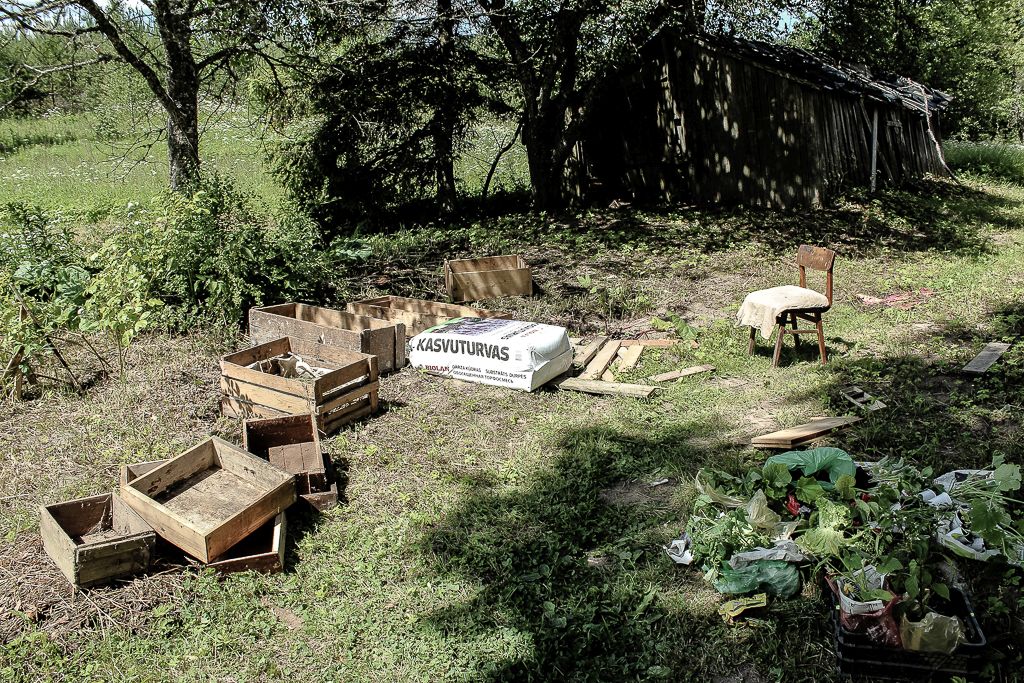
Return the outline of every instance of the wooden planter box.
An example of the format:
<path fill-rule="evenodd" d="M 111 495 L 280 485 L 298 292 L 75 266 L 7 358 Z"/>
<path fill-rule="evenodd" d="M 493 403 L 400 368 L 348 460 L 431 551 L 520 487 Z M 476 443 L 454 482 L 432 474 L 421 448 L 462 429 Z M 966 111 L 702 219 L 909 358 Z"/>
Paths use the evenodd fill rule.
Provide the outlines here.
<path fill-rule="evenodd" d="M 338 486 L 328 460 L 323 453 L 314 416 L 307 415 L 245 420 L 243 428 L 243 449 L 294 475 L 296 479 L 296 489 L 299 497 L 318 511 L 325 511 L 338 503 Z"/>
<path fill-rule="evenodd" d="M 284 562 L 286 531 L 286 514 L 283 511 L 230 549 L 219 559 L 206 565 L 222 573 L 227 574 L 251 570 L 264 573 L 278 573 L 284 570 Z"/>
<path fill-rule="evenodd" d="M 87 587 L 114 579 L 143 572 L 148 569 L 156 536 L 153 529 L 118 496 L 110 493 L 40 507 L 40 532 L 45 551 L 71 583 L 80 587 Z"/>
<path fill-rule="evenodd" d="M 378 405 L 378 368 L 376 356 L 287 337 L 227 355 L 221 359 L 222 412 L 226 415 L 239 418 L 313 414 L 319 431 L 330 435 L 342 426 L 376 412 Z M 300 355 L 309 365 L 331 369 L 328 373 L 315 380 L 283 377 L 270 371 L 266 372 L 249 366 L 257 363 L 271 371 L 269 360 L 288 352 Z"/>
<path fill-rule="evenodd" d="M 471 307 L 394 296 L 383 296 L 350 303 L 346 306 L 349 311 L 358 314 L 406 324 L 407 335 L 412 336 L 453 318 L 464 317 L 497 318 L 511 318 L 510 314 Z"/>
<path fill-rule="evenodd" d="M 249 332 L 254 344 L 261 344 L 283 337 L 291 337 L 377 356 L 380 372 L 386 372 L 405 367 L 405 324 L 376 319 L 348 312 L 297 303 L 286 303 L 279 305 L 249 309 Z"/>
<path fill-rule="evenodd" d="M 205 563 L 216 560 L 229 549 L 292 504 L 296 498 L 294 476 L 214 436 L 185 452 L 169 460 L 122 486 L 123 499 L 166 540 Z"/>
<path fill-rule="evenodd" d="M 163 460 L 159 460 L 128 464 L 121 465 L 119 473 L 119 485 L 123 486 L 129 482 L 140 477 L 168 460 Z"/>
<path fill-rule="evenodd" d="M 470 259 L 446 260 L 444 272 L 445 284 L 449 297 L 456 302 L 472 301 L 509 296 L 531 296 L 533 291 L 532 271 L 521 255 L 509 255 Z"/>

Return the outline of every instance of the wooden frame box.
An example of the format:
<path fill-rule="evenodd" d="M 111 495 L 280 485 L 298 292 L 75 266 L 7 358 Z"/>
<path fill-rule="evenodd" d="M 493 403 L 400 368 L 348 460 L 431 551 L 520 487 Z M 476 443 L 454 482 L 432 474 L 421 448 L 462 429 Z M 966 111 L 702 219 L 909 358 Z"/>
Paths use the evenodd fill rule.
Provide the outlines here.
<path fill-rule="evenodd" d="M 508 255 L 479 258 L 450 260 L 445 263 L 444 273 L 445 285 L 449 296 L 453 302 L 474 301 L 509 296 L 531 296 L 533 291 L 532 269 L 520 255 Z"/>
<path fill-rule="evenodd" d="M 325 511 L 338 503 L 338 486 L 329 462 L 322 450 L 317 427 L 313 415 L 301 415 L 275 418 L 246 419 L 243 426 L 243 449 L 294 475 L 296 479 L 296 490 L 300 498 L 319 511 Z"/>
<path fill-rule="evenodd" d="M 512 318 L 506 313 L 452 304 L 441 303 L 395 296 L 383 296 L 349 303 L 346 310 L 357 314 L 391 321 L 404 323 L 409 336 L 415 335 L 450 319 L 461 317 L 502 318 Z"/>
<path fill-rule="evenodd" d="M 294 477 L 249 453 L 218 438 L 212 437 L 122 486 L 123 499 L 166 540 L 205 563 L 218 559 L 226 551 L 284 510 L 296 500 Z"/>
<path fill-rule="evenodd" d="M 129 482 L 134 480 L 150 471 L 156 467 L 166 462 L 167 459 L 128 464 L 121 464 L 119 472 L 119 485 L 123 486 Z"/>
<path fill-rule="evenodd" d="M 332 309 L 298 303 L 285 303 L 272 306 L 251 308 L 249 312 L 249 332 L 254 344 L 261 344 L 283 337 L 291 337 L 377 356 L 380 372 L 388 372 L 405 366 L 406 326 L 401 322 L 392 322 Z"/>
<path fill-rule="evenodd" d="M 377 357 L 362 353 L 293 338 L 286 337 L 227 355 L 220 360 L 223 415 L 240 418 L 314 414 L 319 431 L 330 435 L 342 426 L 377 412 L 379 386 Z M 251 365 L 267 361 L 288 352 L 299 355 L 310 365 L 330 369 L 326 374 L 315 380 L 289 378 L 255 369 Z"/>
<path fill-rule="evenodd" d="M 273 520 L 269 521 L 230 549 L 219 559 L 206 565 L 221 573 L 227 574 L 251 570 L 269 574 L 282 572 L 284 568 L 285 545 L 287 524 L 285 512 L 281 512 Z"/>
<path fill-rule="evenodd" d="M 40 507 L 40 532 L 45 551 L 69 581 L 79 587 L 86 587 L 146 571 L 149 567 L 156 535 L 153 529 L 117 495 L 108 493 Z"/>

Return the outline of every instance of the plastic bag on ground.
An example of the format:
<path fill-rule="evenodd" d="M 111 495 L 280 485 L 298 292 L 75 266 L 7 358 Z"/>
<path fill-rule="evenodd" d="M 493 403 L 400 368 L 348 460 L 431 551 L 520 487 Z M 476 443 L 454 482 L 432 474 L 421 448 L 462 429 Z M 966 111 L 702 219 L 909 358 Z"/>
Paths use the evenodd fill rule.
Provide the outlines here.
<path fill-rule="evenodd" d="M 764 560 L 774 560 L 795 563 L 802 563 L 808 559 L 800 550 L 796 543 L 790 540 L 780 540 L 771 548 L 758 548 L 748 551 L 734 554 L 729 560 L 729 564 L 732 569 L 740 569 L 754 562 Z"/>
<path fill-rule="evenodd" d="M 911 622 L 904 615 L 901 620 L 900 631 L 903 647 L 908 650 L 928 652 L 952 653 L 960 643 L 966 641 L 966 635 L 962 622 L 958 617 L 946 616 L 933 612 L 928 612 L 920 622 Z"/>
<path fill-rule="evenodd" d="M 939 544 L 951 550 L 959 556 L 980 561 L 986 561 L 1001 554 L 998 549 L 986 548 L 984 541 L 980 536 L 973 536 L 969 529 L 964 528 L 963 523 L 958 513 L 953 513 L 950 517 L 939 521 L 936 532 L 936 536 Z"/>
<path fill-rule="evenodd" d="M 715 589 L 724 594 L 744 594 L 756 592 L 765 592 L 775 597 L 788 598 L 800 592 L 800 575 L 795 565 L 784 561 L 772 560 L 760 560 L 739 569 L 723 568 L 719 578 L 715 583 Z"/>
<path fill-rule="evenodd" d="M 856 466 L 851 456 L 841 449 L 825 447 L 821 447 L 802 451 L 791 451 L 769 457 L 765 463 L 778 462 L 784 464 L 789 470 L 798 470 L 805 476 L 811 477 L 820 472 L 827 472 L 830 484 L 822 483 L 824 488 L 829 489 L 842 475 L 848 475 L 852 477 L 856 476 Z"/>

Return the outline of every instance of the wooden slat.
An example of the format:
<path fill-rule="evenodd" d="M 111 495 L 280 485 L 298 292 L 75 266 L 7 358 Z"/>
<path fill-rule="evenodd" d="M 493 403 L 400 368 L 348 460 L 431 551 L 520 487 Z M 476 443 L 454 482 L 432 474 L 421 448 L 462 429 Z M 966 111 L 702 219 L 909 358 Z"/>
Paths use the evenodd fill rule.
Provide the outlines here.
<path fill-rule="evenodd" d="M 877 399 L 860 388 L 856 386 L 849 386 L 841 389 L 841 395 L 858 408 L 866 408 L 867 410 L 874 411 L 888 407 L 885 403 Z"/>
<path fill-rule="evenodd" d="M 603 345 L 608 341 L 608 337 L 603 336 L 597 338 L 585 345 L 576 349 L 573 360 L 573 366 L 577 368 L 582 368 L 588 365 Z"/>
<path fill-rule="evenodd" d="M 222 361 L 221 368 L 223 376 L 249 384 L 261 386 L 286 394 L 298 397 L 304 400 L 310 400 L 314 398 L 314 383 L 310 381 L 304 381 L 297 378 L 287 378 L 270 373 Z"/>
<path fill-rule="evenodd" d="M 846 427 L 862 420 L 862 418 L 853 416 L 843 416 L 841 417 L 828 417 L 814 418 L 810 422 L 800 425 L 753 438 L 751 442 L 751 446 L 765 448 L 791 448 L 805 442 L 813 440 L 839 429 Z"/>
<path fill-rule="evenodd" d="M 620 344 L 619 340 L 612 340 L 605 343 L 579 376 L 580 380 L 596 380 L 601 377 L 615 358 Z"/>
<path fill-rule="evenodd" d="M 588 380 L 577 378 L 566 378 L 554 382 L 555 386 L 562 390 L 569 390 L 592 394 L 622 396 L 637 398 L 651 398 L 660 388 L 651 386 Z"/>
<path fill-rule="evenodd" d="M 983 374 L 1010 348 L 1010 344 L 1002 343 L 988 343 L 981 352 L 962 369 L 963 372 L 973 374 Z"/>
<path fill-rule="evenodd" d="M 263 405 L 277 410 L 287 414 L 298 414 L 311 411 L 314 404 L 312 400 L 274 390 L 263 386 L 222 376 L 220 380 L 220 387 L 224 396 L 241 399 L 247 402 Z"/>
<path fill-rule="evenodd" d="M 639 361 L 645 345 L 633 345 L 626 347 L 619 348 L 621 353 L 619 366 L 618 367 L 619 371 L 624 371 L 634 369 Z"/>
<path fill-rule="evenodd" d="M 240 419 L 256 417 L 261 418 L 270 418 L 290 415 L 288 413 L 270 408 L 232 397 L 221 396 L 221 411 L 224 416 Z"/>
<path fill-rule="evenodd" d="M 652 381 L 661 382 L 669 381 L 707 372 L 713 372 L 716 368 L 712 365 L 703 365 L 686 368 L 682 370 L 672 371 L 654 376 L 650 378 Z"/>
<path fill-rule="evenodd" d="M 629 340 L 621 340 L 619 345 L 627 347 L 636 346 L 664 348 L 673 346 L 681 342 L 680 340 L 660 339 L 650 339 L 638 340 L 633 339 Z"/>

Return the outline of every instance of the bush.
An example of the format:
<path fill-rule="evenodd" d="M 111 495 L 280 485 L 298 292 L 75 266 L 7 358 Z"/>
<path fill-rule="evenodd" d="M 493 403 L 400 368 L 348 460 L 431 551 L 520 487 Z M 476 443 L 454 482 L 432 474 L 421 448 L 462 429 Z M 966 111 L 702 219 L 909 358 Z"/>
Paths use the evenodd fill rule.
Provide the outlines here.
<path fill-rule="evenodd" d="M 1024 184 L 1024 146 L 993 141 L 983 142 L 955 142 L 951 141 L 946 143 L 945 150 L 948 165 L 956 172 L 964 172 L 1007 180 Z"/>

